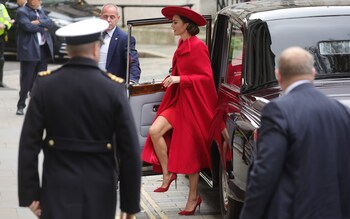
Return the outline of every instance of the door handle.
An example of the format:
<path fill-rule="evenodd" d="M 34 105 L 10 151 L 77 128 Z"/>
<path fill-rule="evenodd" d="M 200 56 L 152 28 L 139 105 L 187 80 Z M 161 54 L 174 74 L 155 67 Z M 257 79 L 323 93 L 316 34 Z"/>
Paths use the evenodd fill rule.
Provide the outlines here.
<path fill-rule="evenodd" d="M 152 110 L 153 112 L 157 112 L 160 105 L 154 105 Z"/>

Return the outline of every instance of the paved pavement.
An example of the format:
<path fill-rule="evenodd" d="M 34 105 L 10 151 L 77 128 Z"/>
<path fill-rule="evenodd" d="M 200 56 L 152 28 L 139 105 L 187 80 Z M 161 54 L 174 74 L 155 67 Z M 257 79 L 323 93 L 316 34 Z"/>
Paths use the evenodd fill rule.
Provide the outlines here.
<path fill-rule="evenodd" d="M 220 212 L 219 199 L 217 190 L 212 189 L 202 180 L 200 181 L 199 186 L 199 192 L 203 200 L 199 213 L 198 209 L 195 214 L 191 216 L 181 216 L 177 213 L 184 208 L 187 200 L 188 191 L 189 187 L 188 180 L 183 174 L 178 176 L 177 188 L 176 190 L 174 184 L 171 185 L 169 190 L 165 193 L 154 193 L 153 190 L 161 185 L 161 176 L 153 176 L 143 177 L 142 182 L 142 187 L 141 191 L 142 197 L 141 204 L 143 211 L 136 218 L 144 218 L 143 214 L 147 214 L 148 218 L 164 218 L 174 219 L 178 218 L 195 219 L 217 219 L 221 218 Z"/>
<path fill-rule="evenodd" d="M 5 64 L 4 81 L 10 88 L 0 88 L 0 219 L 35 219 L 34 215 L 27 209 L 18 207 L 17 190 L 17 159 L 19 138 L 24 116 L 15 116 L 16 105 L 18 98 L 19 79 L 18 74 L 14 74 L 17 69 L 8 69 L 8 67 L 13 65 L 6 62 Z"/>
<path fill-rule="evenodd" d="M 18 207 L 17 190 L 17 159 L 19 139 L 21 129 L 24 117 L 15 115 L 16 105 L 18 99 L 19 83 L 19 66 L 18 62 L 8 61 L 5 63 L 4 82 L 9 88 L 0 88 L 0 219 L 35 219 L 34 215 L 26 208 L 22 208 Z M 183 175 L 178 176 L 177 189 L 176 191 L 173 183 L 167 193 L 154 193 L 153 190 L 161 185 L 161 175 L 142 177 L 142 187 L 141 191 L 142 199 L 140 204 L 142 209 L 141 213 L 137 214 L 137 218 L 171 218 L 184 218 L 183 216 L 179 216 L 178 213 L 185 205 L 187 200 L 188 186 L 188 179 Z M 186 219 L 197 218 L 216 219 L 221 218 L 218 193 L 216 190 L 211 189 L 201 180 L 199 186 L 200 193 L 203 199 L 200 214 L 198 211 L 192 216 L 185 217 Z M 157 50 L 151 46 L 146 46 L 141 48 L 141 52 L 153 52 L 155 58 L 161 53 L 164 54 L 163 48 Z M 53 69 L 60 66 L 51 64 L 48 69 Z M 144 63 L 151 62 L 155 62 L 148 58 Z M 167 52 L 166 58 L 171 58 L 167 50 Z M 168 50 L 172 53 L 174 49 Z M 40 157 L 41 162 L 43 157 Z"/>

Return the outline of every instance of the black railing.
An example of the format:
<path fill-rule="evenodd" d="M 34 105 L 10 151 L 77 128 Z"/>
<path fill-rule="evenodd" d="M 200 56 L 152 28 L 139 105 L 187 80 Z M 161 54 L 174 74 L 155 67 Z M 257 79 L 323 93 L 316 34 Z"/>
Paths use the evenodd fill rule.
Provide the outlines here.
<path fill-rule="evenodd" d="M 125 27 L 125 20 L 124 13 L 124 9 L 128 7 L 141 8 L 159 8 L 157 7 L 162 8 L 168 6 L 180 6 L 192 8 L 193 6 L 193 4 L 176 5 L 133 5 L 121 4 L 117 4 L 118 7 L 121 8 L 122 25 L 122 27 Z M 99 7 L 101 7 L 104 5 L 102 4 L 92 4 Z"/>

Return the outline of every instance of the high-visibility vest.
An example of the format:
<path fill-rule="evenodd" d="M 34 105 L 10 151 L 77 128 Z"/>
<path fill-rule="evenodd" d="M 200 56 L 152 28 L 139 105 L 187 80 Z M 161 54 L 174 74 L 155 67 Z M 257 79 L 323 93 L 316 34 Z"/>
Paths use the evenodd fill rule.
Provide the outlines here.
<path fill-rule="evenodd" d="M 5 32 L 7 30 L 11 28 L 12 24 L 10 22 L 11 19 L 10 16 L 9 16 L 5 6 L 4 5 L 0 3 L 0 23 L 2 23 L 8 28 L 4 29 L 0 29 L 0 36 L 2 36 Z"/>

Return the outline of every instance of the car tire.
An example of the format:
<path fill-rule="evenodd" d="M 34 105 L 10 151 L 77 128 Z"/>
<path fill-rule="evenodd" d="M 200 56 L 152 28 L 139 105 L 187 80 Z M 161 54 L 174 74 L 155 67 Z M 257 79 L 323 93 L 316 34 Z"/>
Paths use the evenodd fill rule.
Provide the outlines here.
<path fill-rule="evenodd" d="M 243 206 L 242 203 L 234 200 L 228 196 L 228 191 L 229 187 L 228 182 L 228 175 L 226 171 L 223 166 L 222 162 L 220 162 L 220 167 L 219 174 L 220 172 L 219 178 L 219 182 L 220 202 L 221 214 L 223 218 L 224 219 L 238 219 L 239 217 L 242 206 Z"/>

